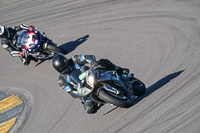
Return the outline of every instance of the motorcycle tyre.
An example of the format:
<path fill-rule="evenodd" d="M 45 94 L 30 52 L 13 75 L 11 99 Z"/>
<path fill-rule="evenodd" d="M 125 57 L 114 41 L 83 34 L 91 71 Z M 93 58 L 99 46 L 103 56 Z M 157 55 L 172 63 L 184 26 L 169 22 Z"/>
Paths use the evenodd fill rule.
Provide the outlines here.
<path fill-rule="evenodd" d="M 53 52 L 57 53 L 66 54 L 66 52 L 62 49 L 52 44 L 48 44 L 47 48 L 46 49 Z"/>
<path fill-rule="evenodd" d="M 120 107 L 124 108 L 128 108 L 132 106 L 132 102 L 129 98 L 129 100 L 123 100 L 113 96 L 106 91 L 107 90 L 102 89 L 98 91 L 98 94 L 100 98 L 106 102 L 114 105 Z"/>
<path fill-rule="evenodd" d="M 145 84 L 141 81 L 137 79 L 137 81 L 135 81 L 132 85 L 135 97 L 136 96 L 140 96 L 144 94 L 145 94 L 146 90 L 146 88 Z"/>

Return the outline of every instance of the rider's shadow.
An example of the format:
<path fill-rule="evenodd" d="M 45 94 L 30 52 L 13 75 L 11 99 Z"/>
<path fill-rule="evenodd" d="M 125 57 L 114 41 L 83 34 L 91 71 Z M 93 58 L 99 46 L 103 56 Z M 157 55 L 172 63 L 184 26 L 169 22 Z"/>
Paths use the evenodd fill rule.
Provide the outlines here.
<path fill-rule="evenodd" d="M 158 81 L 152 85 L 150 86 L 146 89 L 146 93 L 143 95 L 135 99 L 132 106 L 136 105 L 138 103 L 143 99 L 148 96 L 155 91 L 159 89 L 163 86 L 170 82 L 171 80 L 177 77 L 183 72 L 185 71 L 183 70 L 176 72 L 172 74 L 170 74 L 163 78 Z M 116 107 L 106 113 L 103 115 L 105 115 L 113 111 L 119 107 Z"/>
<path fill-rule="evenodd" d="M 81 37 L 78 39 L 74 41 L 68 42 L 59 46 L 61 48 L 65 50 L 67 54 L 71 52 L 77 48 L 75 47 L 77 47 L 81 44 L 88 40 L 89 35 L 84 35 L 86 36 Z"/>
<path fill-rule="evenodd" d="M 88 40 L 89 35 L 84 35 L 86 36 L 81 37 L 74 41 L 68 42 L 59 46 L 59 47 L 63 49 L 66 53 L 67 54 L 71 52 L 77 48 L 75 47 L 77 47 L 81 44 Z M 36 66 L 37 66 L 44 62 L 45 61 L 47 60 L 42 60 L 35 65 Z M 52 58 L 48 59 L 49 60 Z"/>

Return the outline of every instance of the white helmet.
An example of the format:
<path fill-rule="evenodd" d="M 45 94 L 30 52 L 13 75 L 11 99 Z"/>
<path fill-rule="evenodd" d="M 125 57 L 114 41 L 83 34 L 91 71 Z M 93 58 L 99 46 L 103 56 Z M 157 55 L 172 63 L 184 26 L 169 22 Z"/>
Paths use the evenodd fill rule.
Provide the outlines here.
<path fill-rule="evenodd" d="M 24 35 L 22 42 L 23 45 L 26 49 L 30 51 L 31 50 L 37 46 L 39 42 L 39 40 L 36 34 L 37 33 L 31 32 L 29 32 L 25 31 L 23 37 Z"/>

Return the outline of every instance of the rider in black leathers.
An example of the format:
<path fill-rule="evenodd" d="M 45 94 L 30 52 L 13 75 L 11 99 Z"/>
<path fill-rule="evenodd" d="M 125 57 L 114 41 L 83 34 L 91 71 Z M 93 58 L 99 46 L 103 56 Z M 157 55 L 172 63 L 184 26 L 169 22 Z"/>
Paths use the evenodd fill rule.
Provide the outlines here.
<path fill-rule="evenodd" d="M 77 91 L 70 82 L 69 77 L 71 72 L 76 69 L 80 69 L 81 67 L 82 66 L 88 63 L 92 65 L 91 66 L 99 64 L 97 65 L 99 65 L 106 70 L 118 70 L 116 71 L 120 74 L 127 74 L 129 73 L 129 69 L 123 68 L 120 67 L 115 65 L 107 59 L 101 59 L 98 61 L 96 61 L 96 59 L 94 55 L 76 55 L 69 59 L 69 60 L 62 54 L 58 54 L 53 57 L 52 62 L 53 67 L 60 73 L 60 75 L 58 79 L 58 83 L 62 89 L 63 89 L 70 94 L 73 98 L 77 98 L 78 97 L 78 93 Z M 96 113 L 98 109 L 103 105 L 101 104 L 97 104 L 90 100 L 86 99 L 82 99 L 82 104 L 84 105 L 84 109 L 88 114 L 92 114 Z"/>
<path fill-rule="evenodd" d="M 9 52 L 12 57 L 16 56 L 20 57 L 20 58 L 24 65 L 28 65 L 30 62 L 30 60 L 33 60 L 37 62 L 37 59 L 30 57 L 32 56 L 26 56 L 28 57 L 21 55 L 22 56 L 17 56 L 21 53 L 22 55 L 23 53 L 17 49 L 16 50 L 17 36 L 16 37 L 17 33 L 18 32 L 23 30 L 27 30 L 31 31 L 36 28 L 33 26 L 28 26 L 24 24 L 20 24 L 19 26 L 11 27 L 6 28 L 4 25 L 0 25 L 0 33 L 1 43 L 4 49 L 5 49 Z"/>

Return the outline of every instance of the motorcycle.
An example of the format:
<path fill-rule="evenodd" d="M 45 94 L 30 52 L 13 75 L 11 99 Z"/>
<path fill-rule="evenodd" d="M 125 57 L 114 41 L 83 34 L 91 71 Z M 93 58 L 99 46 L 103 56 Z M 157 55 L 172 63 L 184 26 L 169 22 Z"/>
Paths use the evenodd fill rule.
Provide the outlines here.
<path fill-rule="evenodd" d="M 125 74 L 120 75 L 115 71 L 117 70 L 102 70 L 97 67 L 95 68 L 90 68 L 86 66 L 82 66 L 82 67 L 83 68 L 74 70 L 70 75 L 70 80 L 77 89 L 78 95 L 80 99 L 90 99 L 96 103 L 99 104 L 104 104 L 108 103 L 112 105 L 114 105 L 118 107 L 127 108 L 131 107 L 133 102 L 134 98 L 142 95 L 146 92 L 146 88 L 144 83 L 138 79 L 134 77 L 129 77 L 129 75 L 125 75 Z"/>
<path fill-rule="evenodd" d="M 58 45 L 54 43 L 54 42 L 45 35 L 45 33 L 40 33 L 39 31 L 36 30 L 32 31 L 24 31 L 20 34 L 15 36 L 15 39 L 13 40 L 16 40 L 13 46 L 18 52 L 14 53 L 13 52 L 13 56 L 31 56 L 38 59 L 39 60 L 44 60 L 52 58 L 56 53 L 60 53 L 65 54 L 67 53 L 62 49 L 56 46 Z"/>

